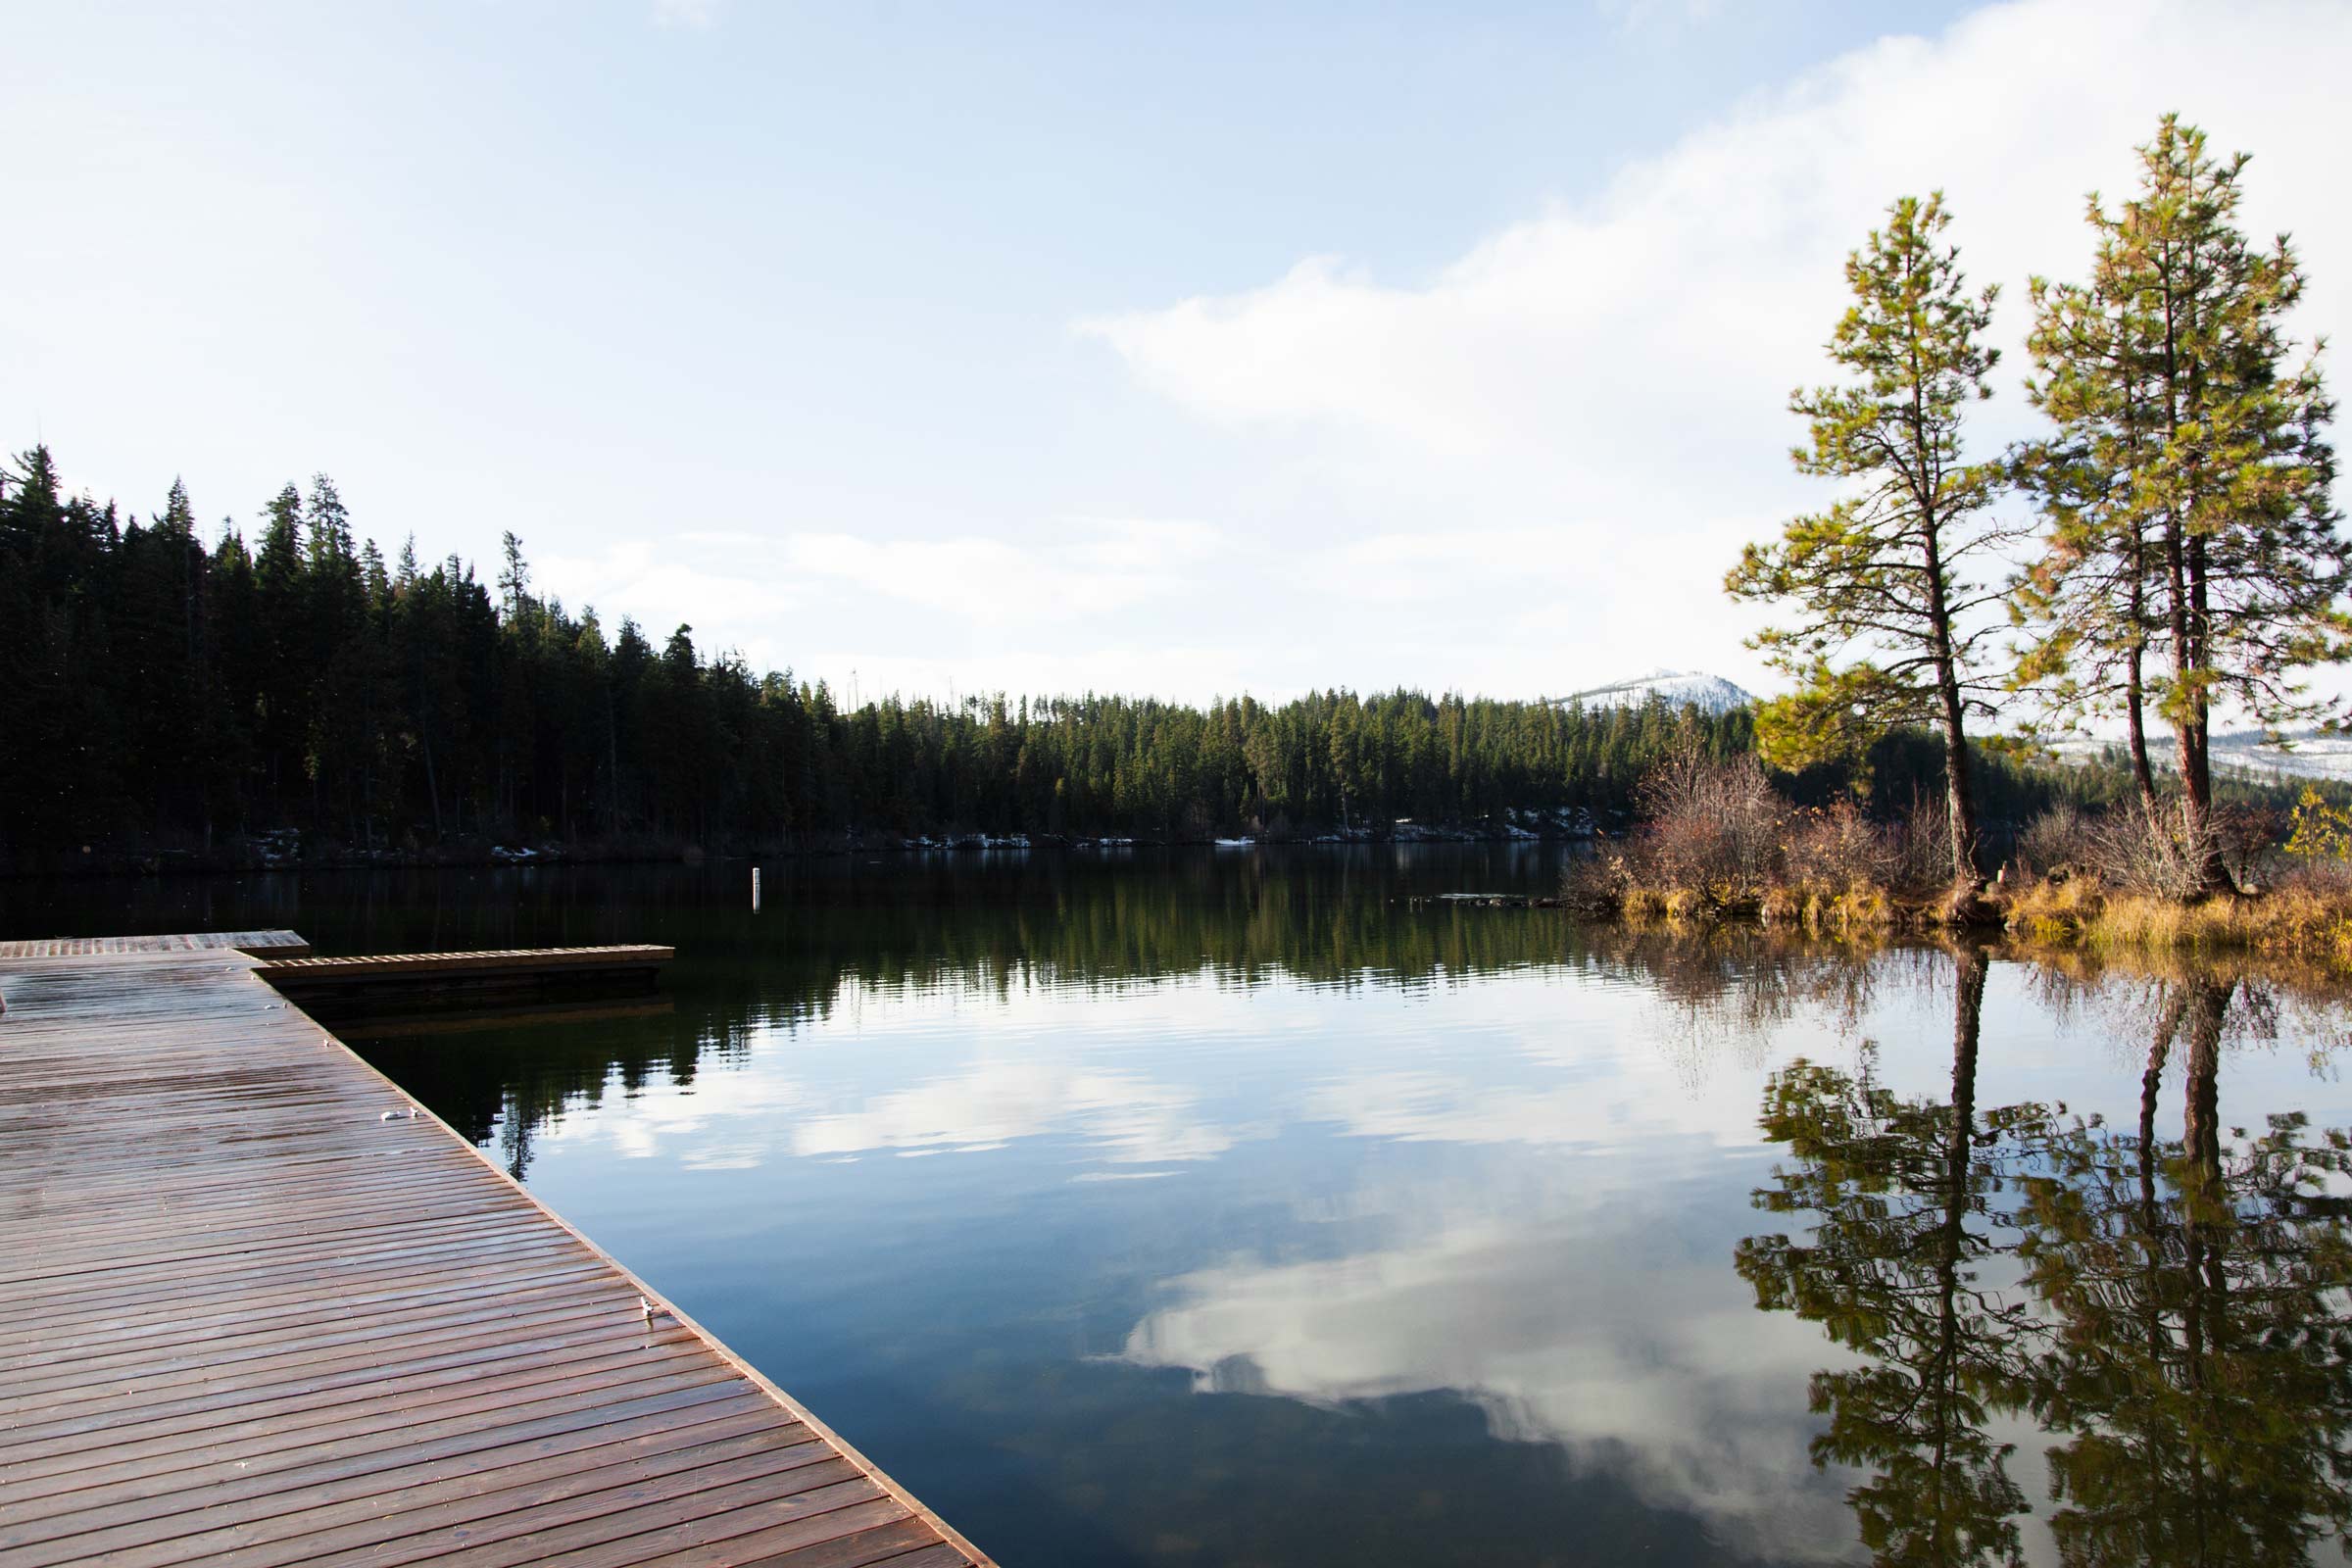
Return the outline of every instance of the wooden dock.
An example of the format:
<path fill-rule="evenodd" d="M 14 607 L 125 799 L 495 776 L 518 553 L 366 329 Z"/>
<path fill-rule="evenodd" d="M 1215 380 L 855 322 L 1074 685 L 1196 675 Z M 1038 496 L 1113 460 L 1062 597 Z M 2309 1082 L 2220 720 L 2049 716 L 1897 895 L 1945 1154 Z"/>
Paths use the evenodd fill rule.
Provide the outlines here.
<path fill-rule="evenodd" d="M 61 938 L 0 942 L 0 961 L 44 957 L 237 950 L 261 956 L 289 958 L 307 956 L 312 950 L 306 939 L 287 929 L 139 937 Z"/>
<path fill-rule="evenodd" d="M 272 955 L 256 966 L 256 973 L 281 987 L 385 977 L 539 974 L 602 971 L 651 972 L 674 959 L 674 948 L 651 945 L 609 945 L 601 946 L 321 957 L 304 955 L 280 958 Z"/>
<path fill-rule="evenodd" d="M 101 1561 L 123 1568 L 222 1560 L 243 1565 L 564 1565 L 596 1568 L 774 1563 L 803 1568 L 950 1568 L 988 1559 L 765 1379 L 573 1231 L 259 977 L 243 944 L 166 939 L 0 946 L 0 1568 Z"/>
<path fill-rule="evenodd" d="M 346 1019 L 356 1013 L 384 1013 L 416 1008 L 479 1007 L 654 991 L 660 970 L 674 958 L 674 950 L 665 946 L 629 945 L 326 957 L 268 956 L 254 970 L 285 996 L 320 1015 Z"/>

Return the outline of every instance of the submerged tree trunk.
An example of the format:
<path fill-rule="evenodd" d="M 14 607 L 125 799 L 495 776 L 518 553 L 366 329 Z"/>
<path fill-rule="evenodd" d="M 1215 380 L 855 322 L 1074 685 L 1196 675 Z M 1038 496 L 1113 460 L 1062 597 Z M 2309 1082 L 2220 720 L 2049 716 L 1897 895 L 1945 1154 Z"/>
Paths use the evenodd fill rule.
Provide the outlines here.
<path fill-rule="evenodd" d="M 2185 1385 L 2202 1417 L 2212 1400 L 2229 1397 L 2226 1387 L 2217 1387 L 2214 1362 L 2230 1348 L 2230 1305 L 2226 1258 L 2232 1219 L 2221 1164 L 2218 1090 L 2219 1046 L 2235 983 L 2203 981 L 2192 984 L 2188 1016 L 2183 1141 L 2179 1179 L 2182 1224 L 2182 1348 Z M 2190 1524 L 2200 1560 L 2204 1561 L 2212 1480 L 2202 1445 L 2190 1446 Z"/>
<path fill-rule="evenodd" d="M 1932 1504 L 1938 1560 L 1959 1560 L 1952 1505 L 1945 1493 L 1956 1402 L 1963 1396 L 1960 1263 L 1966 1242 L 1965 1221 L 1969 1209 L 1976 1083 L 1986 962 L 1980 949 L 1955 949 L 1954 1031 L 1950 1111 L 1943 1171 L 1943 1216 L 1936 1233 L 1937 1342 L 1935 1352 L 1934 1432 L 1931 1474 L 1936 1492 Z"/>
<path fill-rule="evenodd" d="M 2188 1049 L 2183 1118 L 2183 1206 L 2192 1242 L 2202 1218 L 2207 1225 L 2226 1217 L 2217 1211 L 2222 1200 L 2218 1104 L 2219 1049 L 2234 983 L 2208 981 L 2193 984 L 2187 1019 Z M 2223 1282 L 2217 1272 L 2210 1283 L 2218 1290 Z"/>
<path fill-rule="evenodd" d="M 2142 1077 L 2136 1167 L 2138 1195 L 2137 1220 L 2139 1268 L 2136 1283 L 2138 1349 L 2149 1367 L 2162 1367 L 2172 1342 L 2164 1314 L 2164 1272 L 2169 1264 L 2162 1242 L 2164 1223 L 2157 1183 L 2159 1147 L 2156 1126 L 2161 1079 L 2170 1051 L 2181 1028 L 2189 1001 L 2185 987 L 2171 986 L 2166 989 Z M 2145 1561 L 2159 1561 L 2163 1531 L 2159 1521 L 2144 1511 L 2138 1521 L 2138 1540 Z M 2151 1476 L 2151 1494 L 2159 1485 L 2160 1462 L 2152 1450 L 2140 1461 Z"/>

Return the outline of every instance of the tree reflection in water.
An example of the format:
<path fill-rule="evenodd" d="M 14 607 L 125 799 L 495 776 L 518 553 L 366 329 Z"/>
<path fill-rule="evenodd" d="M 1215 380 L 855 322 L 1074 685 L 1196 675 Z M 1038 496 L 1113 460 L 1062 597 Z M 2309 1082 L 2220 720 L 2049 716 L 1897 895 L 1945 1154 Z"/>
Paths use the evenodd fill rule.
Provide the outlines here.
<path fill-rule="evenodd" d="M 1761 1119 L 1768 1138 L 1787 1145 L 1797 1158 L 1756 1201 L 1773 1214 L 1816 1213 L 1821 1221 L 1801 1242 L 1780 1234 L 1753 1236 L 1740 1246 L 1737 1264 L 1764 1310 L 1792 1310 L 1864 1358 L 1861 1366 L 1816 1373 L 1810 1402 L 1831 1421 L 1812 1448 L 1817 1464 L 1834 1460 L 1875 1471 L 1849 1494 L 1866 1544 L 1882 1562 L 1931 1564 L 2021 1561 L 2017 1518 L 2028 1505 L 2008 1467 L 2009 1447 L 1987 1434 L 1990 1413 L 2020 1403 L 2013 1347 L 2022 1334 L 2023 1306 L 1984 1284 L 1984 1262 L 1998 1250 L 1996 1201 L 2011 1193 L 2015 1144 L 2001 1136 L 2036 1114 L 2031 1108 L 1991 1113 L 1980 1128 L 1974 1102 L 1986 961 L 1981 952 L 1955 954 L 1952 1090 L 1949 1103 L 1900 1098 L 1861 1077 L 1801 1060 L 1769 1079 Z"/>
<path fill-rule="evenodd" d="M 2352 1527 L 2346 1434 L 2352 1419 L 2345 1288 L 2352 1276 L 2342 1181 L 2351 1145 L 2340 1129 L 2312 1140 L 2303 1115 L 2273 1116 L 2261 1136 L 2225 1135 L 2217 1107 L 2220 1047 L 2235 984 L 2206 977 L 2171 986 L 2157 1014 L 2135 1134 L 2122 1137 L 2081 1120 L 2047 1130 L 2019 1246 L 2032 1289 L 2059 1332 L 2034 1367 L 2034 1412 L 2062 1443 L 2050 1453 L 2053 1532 L 2069 1564 L 2273 1564 L 2306 1560 L 2316 1543 Z M 2167 1056 L 2185 1036 L 2185 1102 L 2180 1142 L 2158 1138 L 2159 1087 Z"/>
<path fill-rule="evenodd" d="M 2346 1180 L 2352 1173 L 2352 1138 L 2339 1129 L 2312 1138 L 2303 1115 L 2274 1116 L 2258 1138 L 2222 1127 L 2217 1085 L 2231 1010 L 2262 1006 L 2261 995 L 2223 975 L 2174 976 L 2155 988 L 2137 1128 L 2128 1133 L 2033 1103 L 1979 1111 L 1975 1099 L 1986 960 L 1973 949 L 1952 954 L 1953 1061 L 1949 1100 L 1899 1098 L 1859 1075 L 1799 1059 L 1767 1081 L 1760 1124 L 1793 1157 L 1753 1200 L 1766 1212 L 1814 1219 L 1802 1236 L 1758 1234 L 1740 1245 L 1736 1264 L 1763 1310 L 1792 1310 L 1863 1360 L 1815 1374 L 1811 1406 L 1829 1418 L 1813 1455 L 1868 1472 L 1848 1494 L 1865 1544 L 1882 1564 L 2022 1563 L 2028 1501 L 1996 1425 L 2029 1419 L 2046 1434 L 2051 1536 L 2065 1564 L 2255 1565 L 2305 1561 L 2320 1543 L 2352 1531 L 2352 1330 Z M 2161 1080 L 2183 1041 L 2181 1137 L 2158 1135 Z"/>

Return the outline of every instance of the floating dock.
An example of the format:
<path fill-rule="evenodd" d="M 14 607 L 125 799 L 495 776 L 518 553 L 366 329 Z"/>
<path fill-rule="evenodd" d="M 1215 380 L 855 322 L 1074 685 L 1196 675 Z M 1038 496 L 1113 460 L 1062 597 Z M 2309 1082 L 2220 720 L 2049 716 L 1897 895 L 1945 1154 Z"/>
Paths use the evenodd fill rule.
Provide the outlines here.
<path fill-rule="evenodd" d="M 552 1564 L 596 1568 L 773 1563 L 802 1568 L 951 1568 L 989 1560 L 800 1405 L 562 1221 L 257 973 L 305 945 L 290 932 L 0 944 L 0 1566 L 22 1568 L 99 1561 L 122 1568 L 227 1560 L 247 1567 Z"/>
<path fill-rule="evenodd" d="M 669 947 L 640 945 L 325 957 L 269 954 L 254 972 L 306 1008 L 345 1018 L 354 1013 L 384 1013 L 426 1007 L 483 1007 L 654 992 L 660 970 L 675 956 Z"/>

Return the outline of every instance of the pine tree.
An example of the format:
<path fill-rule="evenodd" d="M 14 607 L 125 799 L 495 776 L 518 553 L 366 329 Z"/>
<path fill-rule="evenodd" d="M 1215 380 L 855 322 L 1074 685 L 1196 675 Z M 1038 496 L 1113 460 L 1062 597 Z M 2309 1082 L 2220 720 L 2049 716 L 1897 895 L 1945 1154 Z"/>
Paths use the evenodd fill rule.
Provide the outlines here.
<path fill-rule="evenodd" d="M 265 638 L 265 659 L 257 674 L 256 700 L 267 815 L 273 825 L 284 820 L 284 804 L 303 775 L 308 715 L 309 618 L 306 612 L 307 576 L 302 538 L 302 499 L 298 488 L 289 482 L 266 505 L 254 568 L 256 605 Z"/>
<path fill-rule="evenodd" d="M 1939 194 L 1893 203 L 1887 223 L 1847 259 L 1846 277 L 1855 298 L 1827 346 L 1851 382 L 1792 394 L 1790 410 L 1809 420 L 1811 443 L 1791 453 L 1797 471 L 1844 482 L 1849 492 L 1827 511 L 1792 519 L 1776 545 L 1750 545 L 1725 584 L 1736 598 L 1793 603 L 1797 619 L 1760 633 L 1754 643 L 1800 683 L 1796 693 L 1764 706 L 1756 737 L 1766 760 L 1788 768 L 1856 755 L 1896 725 L 1923 725 L 1941 733 L 1954 881 L 1974 886 L 1979 828 L 1966 731 L 1969 716 L 1990 712 L 2000 684 L 1990 666 L 1986 611 L 2003 597 L 1966 576 L 1976 560 L 1997 549 L 2009 533 L 1984 516 L 2002 484 L 1998 465 L 1966 462 L 1961 438 L 1966 407 L 1990 395 L 1986 380 L 1999 356 L 1982 343 L 1996 290 L 1968 291 L 1955 249 L 1939 239 L 1949 220 Z"/>
<path fill-rule="evenodd" d="M 2089 214 L 2100 244 L 2091 284 L 2071 293 L 2051 290 L 2043 398 L 2061 428 L 2048 449 L 2058 469 L 2087 442 L 2092 485 L 2105 503 L 2081 521 L 2057 508 L 2049 543 L 2022 608 L 2045 620 L 2086 598 L 2106 600 L 2087 640 L 2045 633 L 2052 670 L 2076 662 L 2095 671 L 2138 638 L 2161 646 L 2164 668 L 2150 693 L 2174 733 L 2182 798 L 2181 835 L 2196 889 L 2215 893 L 2230 886 L 2211 820 L 2210 722 L 2215 702 L 2232 704 L 2270 727 L 2324 716 L 2300 676 L 2312 664 L 2352 659 L 2352 620 L 2339 606 L 2348 564 L 2330 501 L 2335 458 L 2324 430 L 2334 414 L 2314 350 L 2293 366 L 2285 319 L 2305 287 L 2301 267 L 2284 235 L 2257 250 L 2234 225 L 2246 154 L 2213 160 L 2202 132 L 2168 115 L 2141 153 L 2141 192 L 2111 217 L 2093 197 Z M 2119 546 L 2150 548 L 2153 560 L 2129 562 L 2121 584 L 2111 564 Z M 2132 594 L 2153 601 L 2134 614 Z"/>
<path fill-rule="evenodd" d="M 2038 373 L 2026 384 L 2030 398 L 2057 427 L 2053 436 L 2025 444 L 2015 456 L 2018 478 L 2036 499 L 2047 526 L 2038 556 L 2016 580 L 2013 619 L 2028 630 L 2012 680 L 2019 689 L 2035 691 L 2064 728 L 2081 729 L 2093 717 L 2121 715 L 2126 724 L 2128 754 L 2144 811 L 2153 824 L 2159 805 L 2145 730 L 2151 646 L 2162 638 L 2162 545 L 2155 522 L 2133 488 L 2160 441 L 2144 357 L 2136 352 L 2123 246 L 2103 241 L 2089 285 L 2052 284 L 2042 276 L 2032 279 L 2034 321 L 2028 344 Z M 2094 227 L 2108 224 L 2094 198 L 2090 210 Z"/>

